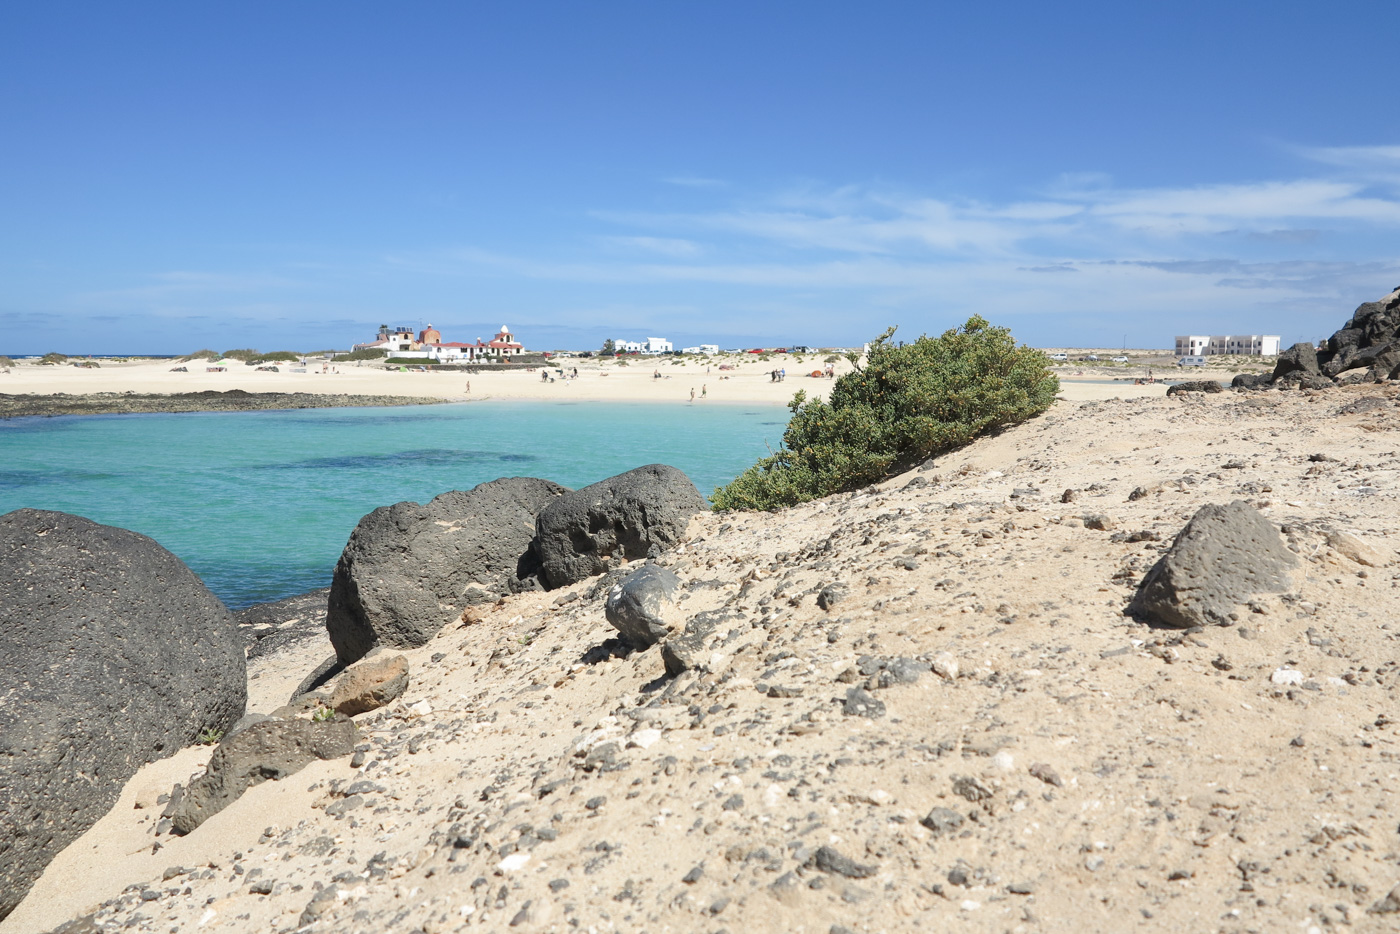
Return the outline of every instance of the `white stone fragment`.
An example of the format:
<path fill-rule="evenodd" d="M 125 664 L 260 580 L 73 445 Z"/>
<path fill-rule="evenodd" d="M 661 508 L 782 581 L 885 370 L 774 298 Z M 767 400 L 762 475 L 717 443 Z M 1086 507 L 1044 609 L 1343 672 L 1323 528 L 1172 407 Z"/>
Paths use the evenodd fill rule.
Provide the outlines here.
<path fill-rule="evenodd" d="M 627 747 L 632 748 L 648 749 L 662 739 L 662 730 L 654 728 L 648 728 L 635 731 L 628 738 Z"/>
<path fill-rule="evenodd" d="M 1272 673 L 1271 678 L 1272 683 L 1279 685 L 1295 685 L 1302 684 L 1304 679 L 1302 672 L 1293 669 L 1283 668 L 1279 668 Z"/>
<path fill-rule="evenodd" d="M 939 676 L 948 680 L 955 680 L 959 673 L 959 661 L 949 652 L 938 652 L 932 660 L 932 669 Z"/>

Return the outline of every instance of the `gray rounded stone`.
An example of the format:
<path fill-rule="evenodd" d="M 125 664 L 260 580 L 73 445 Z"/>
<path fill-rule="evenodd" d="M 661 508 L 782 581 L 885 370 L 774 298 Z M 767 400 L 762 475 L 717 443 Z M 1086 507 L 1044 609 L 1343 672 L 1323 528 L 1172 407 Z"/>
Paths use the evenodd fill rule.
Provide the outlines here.
<path fill-rule="evenodd" d="M 612 587 L 605 604 L 605 618 L 630 643 L 638 647 L 647 647 L 656 644 L 680 625 L 675 601 L 680 585 L 680 579 L 669 569 L 648 563 Z"/>

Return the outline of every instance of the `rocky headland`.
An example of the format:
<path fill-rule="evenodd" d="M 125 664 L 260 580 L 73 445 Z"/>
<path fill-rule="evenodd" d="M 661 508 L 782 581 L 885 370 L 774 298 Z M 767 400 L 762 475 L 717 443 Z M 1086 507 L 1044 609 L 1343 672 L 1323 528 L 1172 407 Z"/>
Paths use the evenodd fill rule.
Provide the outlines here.
<path fill-rule="evenodd" d="M 213 411 L 239 411 L 341 407 L 373 407 L 438 404 L 446 401 L 440 398 L 388 395 L 355 395 L 314 393 L 248 392 L 239 388 L 225 391 L 211 390 L 181 393 L 102 392 L 91 394 L 0 394 L 0 419 L 35 416 L 135 414 Z"/>

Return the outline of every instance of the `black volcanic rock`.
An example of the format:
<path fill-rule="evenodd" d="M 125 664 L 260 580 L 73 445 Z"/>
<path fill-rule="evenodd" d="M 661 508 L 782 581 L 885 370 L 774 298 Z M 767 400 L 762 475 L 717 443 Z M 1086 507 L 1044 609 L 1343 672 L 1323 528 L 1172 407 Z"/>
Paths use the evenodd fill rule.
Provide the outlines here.
<path fill-rule="evenodd" d="M 510 593 L 539 588 L 530 551 L 538 513 L 570 491 L 550 481 L 532 478 L 504 478 L 479 485 L 468 491 L 449 491 L 424 504 L 405 502 L 377 509 L 360 520 L 336 566 L 328 602 L 326 628 L 340 661 L 347 664 L 361 658 L 377 643 L 402 648 L 420 647 L 469 606 L 495 600 Z"/>
<path fill-rule="evenodd" d="M 1337 385 L 1342 374 L 1349 374 L 1342 380 L 1347 384 L 1400 378 L 1400 287 L 1378 301 L 1365 303 L 1358 307 L 1346 325 L 1316 347 L 1309 343 L 1298 343 L 1280 355 L 1273 372 L 1267 378 L 1240 374 L 1232 382 L 1232 387 L 1242 389 L 1288 388 L 1319 389 Z"/>
<path fill-rule="evenodd" d="M 180 560 L 146 536 L 63 513 L 23 509 L 0 516 L 0 723 L 0 919 L 11 912 L 53 856 L 103 816 L 117 800 L 122 786 L 141 766 L 194 743 L 205 730 L 226 730 L 243 714 L 246 700 L 246 669 L 242 639 L 228 610 Z"/>
<path fill-rule="evenodd" d="M 606 571 L 613 559 L 634 560 L 656 555 L 682 539 L 691 517 L 710 508 L 706 500 L 682 471 L 666 465 L 654 464 L 635 469 L 562 496 L 538 515 L 533 549 L 539 561 L 541 580 L 549 590 L 563 587 Z"/>

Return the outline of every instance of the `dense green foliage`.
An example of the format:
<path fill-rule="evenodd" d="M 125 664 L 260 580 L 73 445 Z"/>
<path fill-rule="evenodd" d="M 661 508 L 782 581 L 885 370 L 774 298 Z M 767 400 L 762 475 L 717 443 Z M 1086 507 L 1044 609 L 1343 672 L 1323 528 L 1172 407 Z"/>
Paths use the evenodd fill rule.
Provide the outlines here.
<path fill-rule="evenodd" d="M 258 351 L 254 349 L 235 349 L 226 351 L 222 354 L 222 358 L 236 360 L 246 363 L 256 359 L 260 356 Z"/>
<path fill-rule="evenodd" d="M 70 359 L 67 355 L 56 352 L 51 352 L 44 355 L 39 362 L 43 365 L 56 365 L 65 363 Z"/>
<path fill-rule="evenodd" d="M 348 353 L 336 355 L 332 358 L 333 362 L 350 362 L 385 359 L 388 356 L 387 351 L 380 349 L 359 349 Z"/>
<path fill-rule="evenodd" d="M 789 405 L 792 414 L 780 449 L 713 494 L 715 508 L 768 510 L 871 484 L 927 458 L 966 445 L 981 434 L 1016 424 L 1048 409 L 1059 389 L 1058 379 L 1048 371 L 1049 359 L 1040 351 L 1016 344 L 1007 328 L 994 327 L 980 317 L 935 338 L 924 336 L 904 346 L 890 344 L 893 328 L 872 343 L 865 366 L 837 379 L 828 401 L 809 399 L 800 390 Z M 859 358 L 852 352 L 847 358 L 857 365 Z"/>
<path fill-rule="evenodd" d="M 606 339 L 603 343 L 600 352 L 603 355 L 612 355 L 616 353 L 615 341 L 612 339 Z"/>
<path fill-rule="evenodd" d="M 179 358 L 176 362 L 185 363 L 200 359 L 215 360 L 219 359 L 221 355 L 217 352 L 209 349 L 202 349 L 190 354 Z"/>

